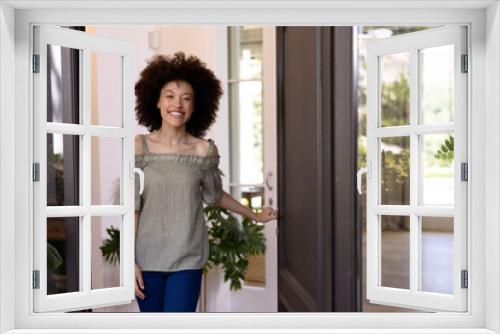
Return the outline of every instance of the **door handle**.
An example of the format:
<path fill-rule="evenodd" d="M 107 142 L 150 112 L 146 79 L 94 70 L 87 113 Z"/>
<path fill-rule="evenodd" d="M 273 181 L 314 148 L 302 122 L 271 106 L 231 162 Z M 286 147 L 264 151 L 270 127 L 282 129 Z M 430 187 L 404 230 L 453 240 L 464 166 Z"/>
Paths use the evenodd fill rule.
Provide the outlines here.
<path fill-rule="evenodd" d="M 273 175 L 272 172 L 268 172 L 267 176 L 266 177 L 265 183 L 268 190 L 271 191 L 273 190 L 273 187 L 271 185 L 270 179 L 272 176 Z"/>

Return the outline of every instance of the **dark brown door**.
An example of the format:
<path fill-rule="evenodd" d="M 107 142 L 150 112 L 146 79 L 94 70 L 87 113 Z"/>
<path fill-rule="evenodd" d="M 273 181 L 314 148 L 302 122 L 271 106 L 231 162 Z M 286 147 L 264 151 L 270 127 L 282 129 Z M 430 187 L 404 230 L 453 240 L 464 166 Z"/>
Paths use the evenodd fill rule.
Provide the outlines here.
<path fill-rule="evenodd" d="M 279 225 L 278 294 L 280 311 L 306 312 L 335 311 L 357 311 L 357 299 L 355 192 L 356 124 L 353 87 L 352 29 L 327 27 L 278 27 L 277 32 L 278 95 L 278 159 L 280 220 Z"/>

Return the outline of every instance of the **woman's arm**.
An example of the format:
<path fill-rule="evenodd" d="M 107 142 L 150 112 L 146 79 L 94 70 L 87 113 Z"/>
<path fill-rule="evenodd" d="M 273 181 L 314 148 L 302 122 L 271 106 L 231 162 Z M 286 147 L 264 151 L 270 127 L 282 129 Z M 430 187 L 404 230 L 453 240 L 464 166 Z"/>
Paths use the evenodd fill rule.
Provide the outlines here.
<path fill-rule="evenodd" d="M 266 222 L 278 218 L 277 212 L 270 207 L 263 208 L 261 212 L 257 213 L 253 212 L 250 208 L 245 206 L 240 203 L 229 194 L 224 191 L 222 196 L 217 204 L 220 207 L 241 215 L 253 220 L 260 222 Z"/>
<path fill-rule="evenodd" d="M 137 238 L 138 230 L 140 215 L 140 211 L 135 211 L 135 239 Z"/>
<path fill-rule="evenodd" d="M 136 295 L 142 300 L 146 297 L 143 291 L 144 289 L 144 284 L 142 274 L 142 272 L 139 266 L 135 262 L 135 279 L 136 277 L 135 291 Z M 135 239 L 137 238 L 140 214 L 140 211 L 135 211 Z"/>

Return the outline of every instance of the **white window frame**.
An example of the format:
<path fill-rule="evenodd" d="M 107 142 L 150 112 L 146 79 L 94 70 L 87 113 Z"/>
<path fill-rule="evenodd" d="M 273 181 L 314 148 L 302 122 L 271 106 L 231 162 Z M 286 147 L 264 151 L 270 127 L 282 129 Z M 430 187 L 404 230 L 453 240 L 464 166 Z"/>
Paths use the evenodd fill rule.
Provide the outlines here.
<path fill-rule="evenodd" d="M 168 332 L 181 332 L 175 328 L 192 328 L 189 332 L 214 333 L 225 327 L 233 329 L 224 332 L 292 332 L 296 333 L 325 332 L 337 333 L 354 332 L 351 328 L 363 329 L 362 333 L 385 333 L 390 332 L 405 333 L 470 333 L 500 333 L 500 272 L 500 236 L 498 222 L 500 218 L 499 135 L 500 83 L 500 9 L 497 1 L 440 1 L 425 2 L 415 1 L 307 1 L 287 2 L 276 0 L 261 2 L 244 0 L 236 2 L 186 0 L 182 2 L 133 1 L 121 2 L 103 0 L 99 1 L 25 1 L 8 0 L 0 2 L 0 185 L 0 333 L 48 333 L 47 328 L 66 333 L 109 333 L 128 328 L 127 333 L 151 333 L 153 327 Z M 471 87 L 469 91 L 468 140 L 469 163 L 468 218 L 469 223 L 468 255 L 471 260 L 469 269 L 468 312 L 463 314 L 452 313 L 420 314 L 387 313 L 383 314 L 326 313 L 292 314 L 137 314 L 31 314 L 31 245 L 32 203 L 26 200 L 31 192 L 31 156 L 32 123 L 30 113 L 32 101 L 26 97 L 31 96 L 30 67 L 30 27 L 34 24 L 63 24 L 68 25 L 95 24 L 192 24 L 303 25 L 351 25 L 468 24 L 470 29 L 469 47 L 471 60 Z"/>
<path fill-rule="evenodd" d="M 133 91 L 133 45 L 126 41 L 107 38 L 65 28 L 46 26 L 36 26 L 34 33 L 33 53 L 39 55 L 39 73 L 33 74 L 34 92 L 33 116 L 34 132 L 34 162 L 40 163 L 39 180 L 33 184 L 34 201 L 33 240 L 33 269 L 39 271 L 39 288 L 34 290 L 33 308 L 37 312 L 79 310 L 118 304 L 129 303 L 134 299 L 134 194 L 134 151 L 134 97 L 129 94 L 120 94 L 122 124 L 117 127 L 95 125 L 91 123 L 91 96 L 92 86 L 90 74 L 92 52 L 105 53 L 119 57 L 122 80 L 119 83 L 123 92 Z M 47 45 L 55 45 L 79 50 L 81 74 L 79 124 L 47 122 L 47 73 Z M 47 295 L 47 217 L 79 217 L 79 291 L 59 294 Z M 80 175 L 80 204 L 73 206 L 47 206 L 47 137 L 48 133 L 79 135 Z M 92 289 L 91 276 L 91 249 L 92 217 L 121 216 L 120 242 L 119 286 L 97 289 Z M 122 140 L 121 169 L 117 171 L 120 176 L 120 205 L 92 205 L 91 200 L 91 139 L 105 137 Z"/>
<path fill-rule="evenodd" d="M 461 73 L 461 56 L 467 54 L 466 39 L 466 28 L 462 26 L 443 26 L 382 39 L 370 41 L 367 48 L 367 76 L 368 80 L 367 95 L 368 114 L 367 127 L 367 164 L 371 170 L 367 173 L 367 298 L 372 303 L 407 307 L 423 310 L 439 311 L 445 310 L 462 312 L 467 310 L 467 289 L 461 288 L 461 270 L 467 270 L 467 245 L 466 241 L 467 221 L 467 182 L 460 180 L 460 165 L 467 162 L 466 131 L 467 99 L 467 83 L 470 73 Z M 420 103 L 420 50 L 449 44 L 453 45 L 453 91 L 454 121 L 437 124 L 426 124 L 421 121 L 422 117 Z M 446 294 L 421 291 L 422 277 L 422 260 L 420 256 L 422 251 L 420 218 L 425 217 L 453 217 L 453 245 L 452 294 Z M 424 134 L 451 134 L 455 136 L 453 181 L 454 187 L 454 206 L 433 206 L 422 203 L 422 144 Z M 410 113 L 407 126 L 381 126 L 382 117 L 380 88 L 381 82 L 381 57 L 405 52 L 409 55 L 408 67 L 410 98 Z M 410 225 L 409 238 L 409 289 L 403 289 L 381 286 L 382 271 L 381 216 L 394 215 L 408 217 Z M 410 190 L 409 203 L 405 205 L 384 205 L 381 200 L 381 139 L 408 137 L 410 154 L 409 175 Z"/>

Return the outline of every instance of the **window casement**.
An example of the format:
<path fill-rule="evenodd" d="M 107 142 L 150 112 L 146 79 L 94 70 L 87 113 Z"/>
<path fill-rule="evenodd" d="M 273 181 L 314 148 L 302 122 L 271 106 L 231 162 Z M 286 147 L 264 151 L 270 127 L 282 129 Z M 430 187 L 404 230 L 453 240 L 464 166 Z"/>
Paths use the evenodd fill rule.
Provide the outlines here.
<path fill-rule="evenodd" d="M 222 327 L 239 328 L 253 326 L 255 332 L 259 332 L 259 328 L 304 328 L 303 332 L 310 332 L 312 328 L 342 332 L 334 328 L 364 328 L 367 332 L 378 327 L 397 329 L 398 332 L 428 332 L 431 327 L 440 332 L 457 332 L 467 328 L 469 332 L 494 333 L 500 330 L 498 319 L 498 296 L 499 276 L 497 271 L 499 247 L 497 222 L 500 216 L 496 201 L 500 196 L 497 173 L 499 168 L 497 146 L 500 141 L 497 112 L 499 103 L 500 11 L 497 4 L 492 2 L 470 3 L 440 1 L 441 9 L 426 7 L 430 5 L 415 1 L 394 3 L 397 8 L 383 8 L 388 4 L 376 3 L 365 9 L 361 2 L 354 8 L 345 8 L 345 3 L 322 4 L 301 2 L 301 8 L 290 8 L 278 1 L 267 4 L 265 9 L 259 4 L 221 4 L 206 3 L 207 8 L 193 10 L 191 1 L 186 1 L 186 5 L 162 3 L 163 8 L 151 8 L 152 2 L 128 2 L 133 8 L 123 9 L 119 3 L 109 1 L 95 2 L 83 1 L 59 8 L 57 2 L 35 1 L 4 1 L 0 7 L 0 68 L 2 75 L 0 86 L 2 139 L 0 143 L 2 166 L 1 181 L 15 180 L 15 199 L 6 195 L 7 190 L 2 187 L 1 210 L 2 215 L 0 261 L 2 267 L 1 294 L 0 316 L 2 333 L 13 330 L 17 333 L 28 332 L 32 333 L 45 328 L 62 329 L 66 332 L 96 331 L 96 328 L 126 329 L 130 332 L 148 332 L 145 327 L 160 329 L 169 328 L 197 327 L 199 332 L 213 331 Z M 425 25 L 468 24 L 468 41 L 469 83 L 466 94 L 469 110 L 466 121 L 468 162 L 470 166 L 466 205 L 469 231 L 466 235 L 469 281 L 466 312 L 406 314 L 401 313 L 357 314 L 280 314 L 204 314 L 165 316 L 118 314 L 75 314 L 33 313 L 32 261 L 44 262 L 44 258 L 33 259 L 33 243 L 35 218 L 33 200 L 32 161 L 34 146 L 32 109 L 36 104 L 31 78 L 32 50 L 31 44 L 33 25 L 152 24 L 223 24 L 238 22 L 248 24 L 311 25 L 361 25 L 367 23 L 378 25 L 420 24 Z M 81 218 L 93 208 L 82 206 L 70 214 Z M 89 128 L 84 131 L 67 133 L 77 137 L 91 136 Z M 123 140 L 124 151 L 133 152 L 132 141 Z M 129 175 L 128 161 L 124 158 L 122 176 Z M 14 224 L 5 224 L 5 217 L 13 217 Z M 11 147 L 12 143 L 4 138 L 15 138 L 15 152 Z M 16 126 L 7 126 L 5 119 L 12 121 Z M 81 51 L 83 46 L 70 46 Z M 454 210 L 459 206 L 455 197 Z M 488 291 L 488 302 L 485 296 L 484 290 Z M 207 17 L 207 12 L 218 14 Z M 50 5 L 51 11 L 42 8 Z M 66 127 L 77 131 L 73 125 Z M 15 60 L 15 71 L 11 68 Z M 15 161 L 15 165 L 4 162 Z M 408 216 L 415 213 L 403 212 Z"/>
<path fill-rule="evenodd" d="M 425 30 L 369 42 L 368 46 L 367 91 L 368 120 L 367 133 L 367 163 L 369 171 L 367 190 L 367 297 L 371 302 L 426 310 L 457 311 L 463 312 L 467 310 L 467 293 L 464 274 L 467 270 L 467 180 L 464 174 L 467 165 L 466 126 L 467 96 L 467 64 L 466 27 L 453 26 Z M 395 280 L 391 268 L 383 266 L 384 257 L 397 256 L 399 266 L 407 269 L 406 279 Z M 391 250 L 389 238 L 384 238 L 384 233 L 393 225 L 401 236 L 402 247 Z M 441 280 L 444 284 L 433 291 L 427 289 L 429 280 Z M 430 242 L 428 235 L 438 228 L 444 232 Z M 399 97 L 386 90 L 388 86 L 399 89 Z M 437 242 L 442 243 L 442 250 L 433 246 Z M 441 272 L 439 277 L 433 277 L 433 271 Z M 429 257 L 441 257 L 442 261 L 435 261 Z M 391 101 L 397 98 L 401 101 Z"/>
<path fill-rule="evenodd" d="M 34 107 L 34 175 L 33 179 L 34 213 L 33 303 L 35 312 L 80 310 L 96 307 L 130 302 L 134 297 L 134 197 L 134 161 L 133 140 L 134 134 L 132 64 L 133 48 L 130 43 L 92 35 L 59 27 L 35 26 L 34 30 L 33 59 Z M 92 230 L 100 227 L 99 221 L 105 217 L 111 217 L 120 232 L 119 283 L 112 287 L 99 287 L 92 281 Z M 106 112 L 118 114 L 113 126 L 104 126 L 102 121 L 92 115 L 92 86 L 91 73 L 92 59 L 98 53 L 117 56 L 119 76 L 115 82 L 118 94 L 114 107 Z M 101 200 L 93 197 L 92 182 L 97 168 L 92 168 L 93 150 L 104 144 L 112 146 L 119 157 L 118 161 L 106 167 L 116 169 L 116 198 L 111 201 Z M 70 256 L 67 246 L 64 261 L 66 276 L 66 287 L 60 291 L 50 291 L 48 281 L 52 254 L 58 250 L 48 241 L 48 230 L 59 225 L 66 243 L 72 245 L 74 255 Z M 73 67 L 66 66 L 55 58 L 65 53 L 73 54 Z M 73 97 L 73 101 L 66 103 L 67 96 Z M 63 80 L 73 74 L 74 80 Z M 64 89 L 72 85 L 73 91 Z M 67 281 L 73 277 L 73 284 Z M 70 276 L 69 271 L 77 272 Z"/>

